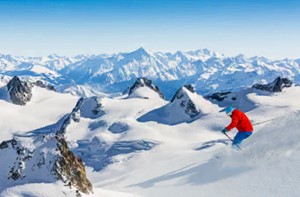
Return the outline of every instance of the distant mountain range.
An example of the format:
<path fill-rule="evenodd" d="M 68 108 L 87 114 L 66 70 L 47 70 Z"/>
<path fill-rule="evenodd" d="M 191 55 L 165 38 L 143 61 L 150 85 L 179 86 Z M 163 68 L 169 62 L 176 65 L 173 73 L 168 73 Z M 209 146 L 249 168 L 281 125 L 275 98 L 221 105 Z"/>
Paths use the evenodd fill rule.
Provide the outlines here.
<path fill-rule="evenodd" d="M 296 83 L 300 83 L 300 59 L 293 59 L 273 60 L 263 57 L 247 57 L 240 55 L 233 57 L 227 57 L 218 53 L 206 49 L 184 52 L 179 51 L 174 53 L 150 52 L 140 47 L 139 49 L 130 53 L 126 53 L 94 55 L 87 56 L 83 55 L 79 55 L 75 57 L 69 57 L 54 55 L 50 55 L 46 57 L 25 57 L 6 55 L 0 55 L 0 69 L 1 79 L 4 80 L 6 76 L 21 76 L 31 79 L 45 81 L 52 85 L 58 90 L 63 92 L 68 91 L 78 95 L 97 94 L 94 92 L 114 93 L 126 91 L 137 78 L 146 77 L 154 82 L 163 92 L 167 99 L 171 98 L 176 90 L 186 84 L 192 84 L 196 92 L 204 95 L 221 91 L 227 91 L 238 90 L 242 87 L 246 87 L 251 86 L 256 83 L 263 83 L 274 80 L 278 76 L 289 78 Z"/>

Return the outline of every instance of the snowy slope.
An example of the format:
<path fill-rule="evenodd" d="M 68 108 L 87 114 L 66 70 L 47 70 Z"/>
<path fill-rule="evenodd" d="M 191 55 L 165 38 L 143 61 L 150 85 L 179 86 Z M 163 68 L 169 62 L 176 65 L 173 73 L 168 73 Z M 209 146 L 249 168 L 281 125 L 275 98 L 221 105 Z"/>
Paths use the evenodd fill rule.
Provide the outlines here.
<path fill-rule="evenodd" d="M 62 94 L 51 91 L 49 91 L 46 89 L 38 87 L 33 87 L 33 96 L 30 102 L 25 106 L 21 106 L 15 105 L 5 100 L 0 99 L 0 107 L 2 112 L 0 114 L 0 122 L 1 132 L 0 139 L 1 141 L 11 139 L 14 132 L 22 132 L 29 131 L 52 124 L 56 122 L 66 114 L 70 112 L 77 102 L 78 98 L 67 94 Z"/>
<path fill-rule="evenodd" d="M 204 98 L 194 92 L 192 92 L 185 87 L 181 87 L 176 93 L 171 102 L 164 106 L 160 108 L 154 110 L 146 114 L 138 119 L 138 120 L 142 122 L 153 121 L 164 124 L 174 125 L 185 122 L 191 122 L 198 119 L 202 116 L 209 115 L 209 114 L 218 112 L 219 110 L 217 106 L 204 99 Z"/>
<path fill-rule="evenodd" d="M 222 194 L 229 196 L 240 196 L 241 192 L 246 196 L 293 196 L 300 191 L 296 186 L 300 176 L 296 166 L 299 161 L 296 157 L 299 153 L 298 133 L 299 121 L 299 113 L 295 112 L 300 109 L 298 100 L 300 93 L 300 87 L 287 88 L 284 92 L 270 95 L 263 95 L 254 92 L 248 95 L 250 100 L 257 106 L 247 113 L 254 123 L 276 118 L 270 122 L 255 126 L 255 134 L 245 143 L 243 152 L 235 152 L 231 150 L 230 146 L 226 147 L 230 142 L 218 131 L 229 123 L 229 119 L 223 114 L 216 113 L 211 116 L 206 116 L 189 124 L 181 124 L 174 126 L 149 122 L 143 124 L 153 128 L 153 134 L 148 132 L 148 137 L 159 141 L 160 145 L 152 150 L 139 155 L 123 163 L 117 163 L 109 166 L 99 173 L 94 173 L 91 169 L 89 173 L 95 186 L 121 191 L 132 192 L 146 196 L 216 196 Z M 289 183 L 279 187 L 285 181 Z M 275 122 L 281 122 L 278 126 Z"/>
<path fill-rule="evenodd" d="M 214 104 L 193 92 L 185 87 L 181 88 L 171 102 L 165 101 L 152 89 L 145 87 L 141 87 L 135 90 L 140 95 L 131 97 L 127 95 L 112 97 L 107 96 L 80 98 L 71 95 L 58 93 L 34 86 L 32 100 L 24 106 L 18 106 L 0 99 L 1 110 L 0 116 L 2 132 L 1 141 L 11 139 L 14 133 L 16 137 L 33 140 L 37 136 L 51 134 L 61 123 L 66 123 L 66 127 L 62 130 L 71 151 L 84 162 L 87 173 L 87 177 L 93 185 L 94 195 L 113 196 L 215 196 L 223 195 L 230 196 L 267 196 L 296 196 L 300 192 L 296 184 L 300 181 L 300 173 L 297 166 L 299 162 L 299 131 L 300 105 L 299 100 L 300 86 L 293 86 L 278 93 L 272 93 L 250 88 L 228 94 L 224 100 Z M 230 122 L 230 118 L 219 112 L 220 108 L 229 104 L 246 111 L 253 124 L 268 120 L 272 121 L 254 126 L 255 130 L 253 136 L 243 144 L 244 152 L 236 152 L 230 149 L 230 141 L 219 131 Z M 28 195 L 61 196 L 64 192 L 70 196 L 74 195 L 74 190 L 64 186 L 61 182 L 41 183 L 34 179 L 31 184 L 17 185 L 6 184 L 8 188 L 1 188 L 0 196 Z M 140 121 L 141 117 L 168 105 L 169 118 L 176 117 L 176 124 L 165 124 L 160 121 L 167 117 L 156 113 L 157 118 L 150 121 Z M 188 100 L 192 101 L 202 114 L 194 117 L 193 121 L 187 121 L 181 103 Z M 32 145 L 46 152 L 51 147 L 36 140 Z M 15 159 L 8 156 L 1 159 L 10 163 Z M 36 189 L 40 187 L 54 192 L 44 193 Z M 6 176 L 5 171 L 1 171 L 2 178 Z M 1 162 L 2 170 L 7 167 Z M 232 138 L 236 131 L 229 133 Z M 70 114 L 70 118 L 65 118 L 65 114 Z"/>
<path fill-rule="evenodd" d="M 12 187 L 5 190 L 1 193 L 0 194 L 1 197 L 12 197 L 20 196 L 41 197 L 39 196 L 48 197 L 73 197 L 77 195 L 76 191 L 70 189 L 59 182 L 55 183 L 56 184 L 43 183 L 27 184 L 25 185 Z M 117 196 L 124 197 L 138 197 L 138 195 L 129 194 L 101 189 L 95 189 L 93 193 L 89 195 L 81 194 L 82 197 L 86 196 L 93 197 L 99 197 L 97 196 L 106 197 L 113 197 Z"/>

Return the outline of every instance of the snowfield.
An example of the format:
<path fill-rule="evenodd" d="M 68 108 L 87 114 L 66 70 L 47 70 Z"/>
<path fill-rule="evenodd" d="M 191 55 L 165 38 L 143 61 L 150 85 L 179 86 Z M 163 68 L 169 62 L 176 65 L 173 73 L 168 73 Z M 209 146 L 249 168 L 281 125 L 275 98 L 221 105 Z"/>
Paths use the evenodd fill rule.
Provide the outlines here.
<path fill-rule="evenodd" d="M 0 106 L 1 111 L 0 116 L 0 124 L 1 132 L 0 141 L 7 140 L 12 138 L 13 133 L 18 132 L 24 132 L 29 131 L 43 127 L 52 124 L 56 122 L 66 114 L 70 112 L 75 105 L 78 99 L 78 97 L 66 94 L 62 94 L 47 90 L 43 88 L 37 87 L 33 87 L 33 96 L 31 102 L 24 106 L 15 105 L 8 100 L 0 99 Z"/>
<path fill-rule="evenodd" d="M 220 102 L 207 100 L 183 87 L 183 96 L 172 102 L 164 100 L 154 91 L 146 87 L 139 88 L 131 95 L 116 96 L 104 95 L 100 97 L 90 97 L 83 99 L 78 111 L 73 109 L 79 98 L 70 94 L 64 94 L 51 91 L 34 86 L 32 100 L 24 106 L 13 105 L 5 96 L 0 101 L 0 124 L 1 130 L 0 141 L 8 140 L 20 135 L 24 139 L 53 133 L 64 116 L 70 114 L 73 110 L 74 114 L 65 132 L 65 136 L 71 151 L 84 162 L 87 173 L 87 177 L 93 185 L 93 194 L 81 196 L 102 196 L 107 197 L 120 196 L 196 196 L 298 196 L 300 189 L 297 185 L 300 181 L 300 172 L 299 167 L 300 159 L 300 104 L 299 99 L 300 87 L 285 88 L 281 93 L 269 93 L 250 88 L 228 94 L 226 99 Z M 2 169 L 13 155 L 9 155 L 6 160 L 2 158 L 0 173 L 3 177 L 0 181 L 0 197 L 21 196 L 76 196 L 76 189 L 70 188 L 61 181 L 41 182 L 40 179 L 30 180 L 30 184 L 19 182 L 13 182 L 4 177 L 10 173 Z M 219 131 L 230 122 L 230 118 L 218 111 L 225 105 L 232 105 L 246 112 L 249 117 L 254 124 L 254 134 L 242 144 L 242 151 L 231 150 L 231 142 Z M 183 102 L 192 101 L 199 116 L 191 116 Z M 228 134 L 233 137 L 236 131 L 232 131 Z M 141 121 L 142 117 L 147 117 L 147 121 Z M 47 151 L 47 143 L 43 148 Z M 26 169 L 26 173 L 30 173 L 30 169 Z M 28 142 L 27 146 L 35 145 Z M 269 121 L 261 124 L 256 124 L 264 121 Z M 163 108 L 164 114 L 159 110 Z"/>

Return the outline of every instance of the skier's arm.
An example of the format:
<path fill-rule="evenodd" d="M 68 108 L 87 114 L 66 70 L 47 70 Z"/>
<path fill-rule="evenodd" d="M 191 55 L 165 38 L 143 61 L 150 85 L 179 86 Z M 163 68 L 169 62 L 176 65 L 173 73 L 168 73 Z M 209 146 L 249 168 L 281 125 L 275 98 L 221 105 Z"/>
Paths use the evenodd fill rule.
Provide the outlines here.
<path fill-rule="evenodd" d="M 231 123 L 225 128 L 229 131 L 237 126 L 237 125 L 239 121 L 238 117 L 235 115 L 232 116 L 232 120 Z"/>

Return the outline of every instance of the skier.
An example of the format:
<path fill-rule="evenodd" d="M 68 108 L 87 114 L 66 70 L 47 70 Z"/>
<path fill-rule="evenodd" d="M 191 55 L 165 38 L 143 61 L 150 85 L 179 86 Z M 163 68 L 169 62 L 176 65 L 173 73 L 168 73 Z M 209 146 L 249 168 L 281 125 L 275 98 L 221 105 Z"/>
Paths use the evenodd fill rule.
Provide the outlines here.
<path fill-rule="evenodd" d="M 224 134 L 234 128 L 237 128 L 238 132 L 234 138 L 233 140 L 232 147 L 235 148 L 239 148 L 242 141 L 249 137 L 252 133 L 253 131 L 253 127 L 250 121 L 246 115 L 246 114 L 241 111 L 230 106 L 228 107 L 227 107 L 223 110 L 226 114 L 232 118 L 232 120 L 230 124 L 222 130 L 222 134 L 223 132 Z"/>

